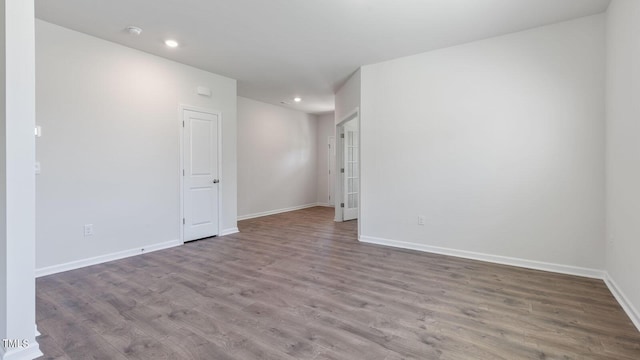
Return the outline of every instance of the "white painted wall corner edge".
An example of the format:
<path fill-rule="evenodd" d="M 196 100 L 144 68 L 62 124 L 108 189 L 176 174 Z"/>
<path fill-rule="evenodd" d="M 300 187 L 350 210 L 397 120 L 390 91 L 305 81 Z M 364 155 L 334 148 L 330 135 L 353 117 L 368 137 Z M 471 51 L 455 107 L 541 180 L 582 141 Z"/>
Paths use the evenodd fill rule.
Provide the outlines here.
<path fill-rule="evenodd" d="M 632 322 L 640 332 L 640 313 L 633 305 L 628 299 L 617 284 L 613 279 L 608 272 L 605 272 L 604 277 L 604 281 L 607 286 L 620 305 L 629 317 Z"/>
<path fill-rule="evenodd" d="M 36 277 L 40 277 L 63 272 L 111 261 L 117 260 L 129 257 L 151 252 L 178 246 L 184 244 L 178 239 L 169 241 L 136 248 L 117 252 L 85 259 L 70 262 L 52 266 L 36 269 Z"/>
<path fill-rule="evenodd" d="M 516 258 L 493 255 L 432 246 L 408 242 L 387 239 L 368 236 L 359 236 L 360 242 L 425 252 L 457 257 L 494 263 L 557 273 L 591 278 L 603 280 L 615 298 L 638 330 L 640 331 L 640 313 L 632 304 L 624 294 L 620 288 L 606 271 L 565 265 L 542 262 Z"/>
<path fill-rule="evenodd" d="M 272 210 L 256 213 L 238 216 L 237 219 L 239 221 L 244 220 L 277 214 L 309 208 L 319 206 L 325 206 L 320 203 L 312 203 L 296 206 L 284 208 Z"/>
<path fill-rule="evenodd" d="M 35 359 L 40 357 L 44 355 L 40 349 L 39 345 L 36 341 L 35 343 L 30 343 L 28 347 L 10 350 L 6 352 L 0 345 L 0 359 L 5 360 L 16 360 Z"/>

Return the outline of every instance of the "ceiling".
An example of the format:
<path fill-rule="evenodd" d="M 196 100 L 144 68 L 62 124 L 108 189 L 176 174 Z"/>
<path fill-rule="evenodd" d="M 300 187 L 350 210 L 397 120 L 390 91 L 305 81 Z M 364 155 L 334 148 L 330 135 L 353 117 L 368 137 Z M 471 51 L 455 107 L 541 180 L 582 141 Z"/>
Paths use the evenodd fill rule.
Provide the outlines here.
<path fill-rule="evenodd" d="M 333 111 L 335 91 L 359 66 L 455 45 L 602 12 L 606 10 L 610 0 L 161 0 L 36 0 L 36 17 L 46 21 L 238 80 L 238 95 L 278 105 L 283 101 L 291 104 L 285 106 L 310 113 Z M 137 37 L 129 35 L 123 30 L 130 25 L 141 27 L 144 31 Z M 163 42 L 167 38 L 176 39 L 181 45 L 175 49 L 168 49 Z M 303 102 L 293 103 L 294 96 L 302 96 Z"/>

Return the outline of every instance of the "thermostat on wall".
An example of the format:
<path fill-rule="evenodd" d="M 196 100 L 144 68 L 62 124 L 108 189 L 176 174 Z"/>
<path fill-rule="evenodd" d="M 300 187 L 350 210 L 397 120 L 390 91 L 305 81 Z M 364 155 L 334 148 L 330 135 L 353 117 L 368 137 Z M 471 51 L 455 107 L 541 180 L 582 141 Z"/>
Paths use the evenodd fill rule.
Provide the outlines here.
<path fill-rule="evenodd" d="M 210 97 L 211 95 L 211 90 L 207 87 L 202 86 L 198 86 L 197 89 L 197 94 L 204 96 Z"/>

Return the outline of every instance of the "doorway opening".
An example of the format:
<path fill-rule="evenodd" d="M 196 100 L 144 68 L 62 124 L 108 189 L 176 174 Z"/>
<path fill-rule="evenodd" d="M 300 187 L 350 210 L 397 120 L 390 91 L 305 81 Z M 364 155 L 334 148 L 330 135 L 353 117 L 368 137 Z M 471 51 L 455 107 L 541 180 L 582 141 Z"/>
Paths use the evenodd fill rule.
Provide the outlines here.
<path fill-rule="evenodd" d="M 335 178 L 335 221 L 340 222 L 359 219 L 360 210 L 360 122 L 359 109 L 356 109 L 338 123 L 336 127 L 336 162 L 338 165 Z"/>

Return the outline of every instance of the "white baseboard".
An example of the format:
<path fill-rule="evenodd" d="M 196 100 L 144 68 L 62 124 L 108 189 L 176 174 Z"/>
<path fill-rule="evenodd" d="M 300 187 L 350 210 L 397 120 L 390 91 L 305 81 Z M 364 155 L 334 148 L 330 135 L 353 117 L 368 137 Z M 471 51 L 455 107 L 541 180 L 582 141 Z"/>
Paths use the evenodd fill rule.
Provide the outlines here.
<path fill-rule="evenodd" d="M 30 342 L 28 347 L 5 350 L 1 344 L 0 347 L 0 360 L 28 360 L 35 359 L 39 357 L 43 356 L 43 354 L 39 348 L 39 344 L 35 341 L 34 342 Z"/>
<path fill-rule="evenodd" d="M 601 270 L 571 266 L 530 260 L 467 251 L 438 247 L 415 243 L 365 236 L 360 236 L 359 239 L 362 242 L 420 251 L 482 261 L 500 264 L 558 273 L 599 279 L 603 279 L 605 273 Z"/>
<path fill-rule="evenodd" d="M 237 218 L 238 221 L 250 219 L 260 217 L 282 213 L 309 208 L 319 206 L 323 206 L 318 203 L 312 203 L 308 204 L 297 206 L 267 211 L 256 213 L 239 216 Z"/>
<path fill-rule="evenodd" d="M 232 234 L 239 233 L 239 229 L 236 227 L 233 228 L 225 229 L 220 232 L 219 236 L 231 235 Z"/>
<path fill-rule="evenodd" d="M 605 283 L 613 295 L 629 317 L 637 329 L 640 331 L 640 313 L 633 305 L 628 299 L 617 284 L 613 279 L 608 272 L 606 272 L 604 278 Z"/>
<path fill-rule="evenodd" d="M 127 250 L 80 260 L 70 262 L 62 264 L 36 269 L 36 277 L 40 277 L 93 265 L 146 253 L 178 246 L 183 244 L 179 239 L 165 242 Z"/>
<path fill-rule="evenodd" d="M 328 203 L 323 203 L 319 202 L 315 205 L 317 206 L 326 207 L 333 207 L 335 206 Z"/>
<path fill-rule="evenodd" d="M 621 289 L 609 274 L 608 272 L 601 270 L 535 261 L 517 258 L 507 257 L 474 252 L 439 247 L 367 236 L 360 236 L 358 241 L 374 244 L 439 254 L 482 261 L 551 272 L 578 276 L 603 280 L 615 298 L 638 330 L 640 331 L 640 313 L 629 300 Z"/>

